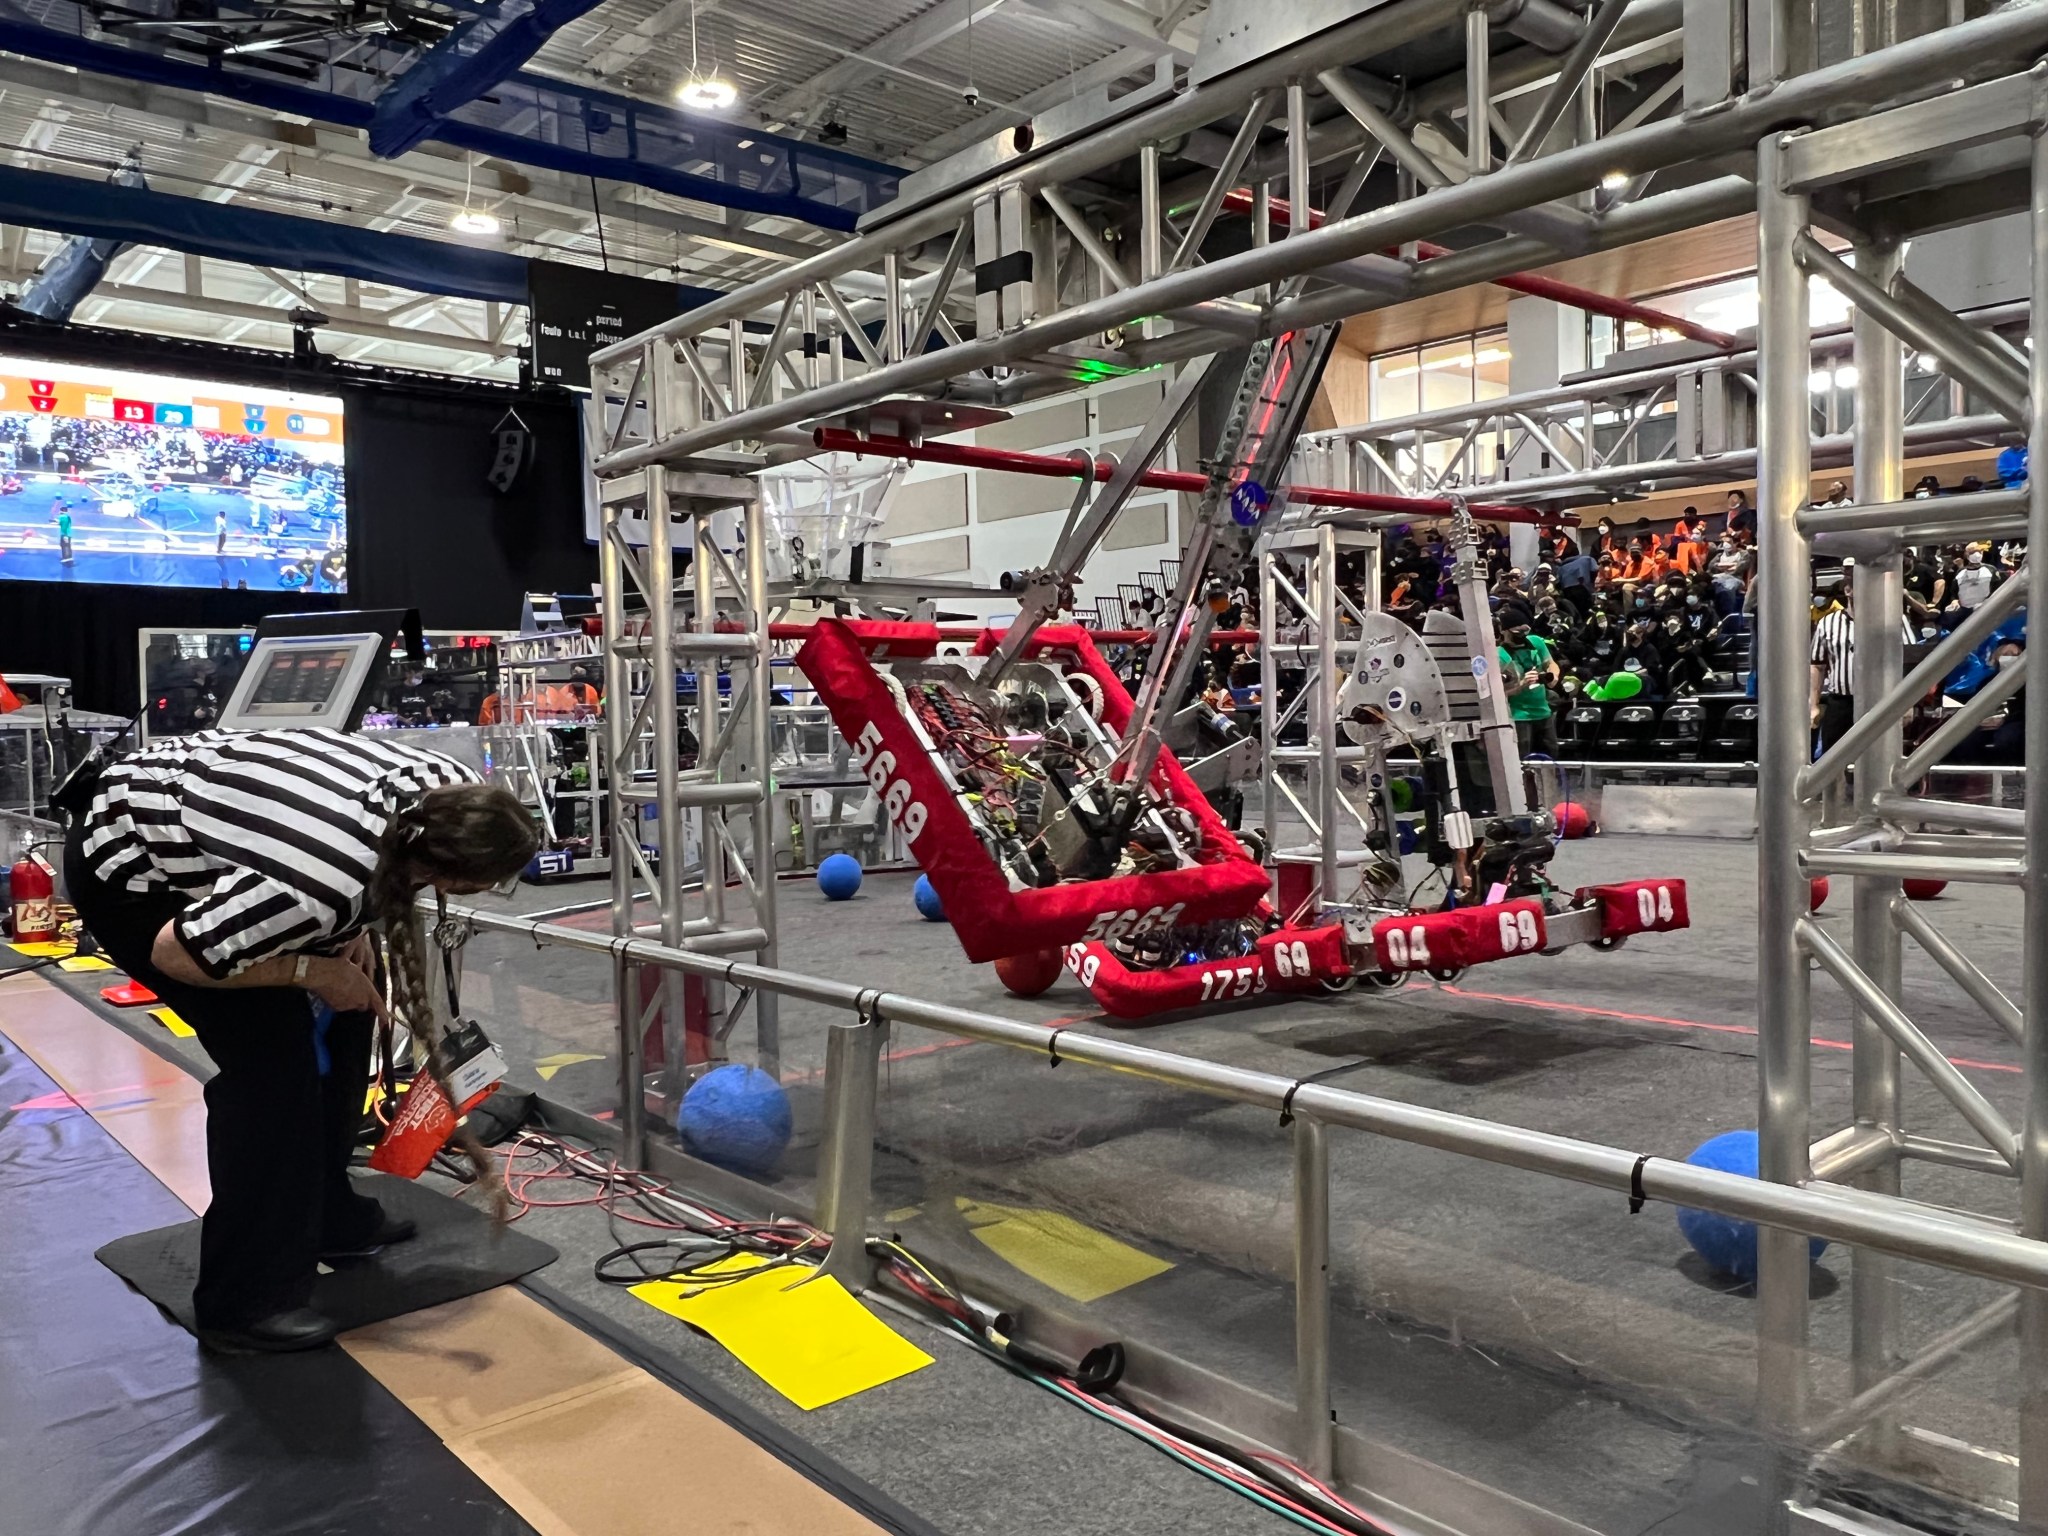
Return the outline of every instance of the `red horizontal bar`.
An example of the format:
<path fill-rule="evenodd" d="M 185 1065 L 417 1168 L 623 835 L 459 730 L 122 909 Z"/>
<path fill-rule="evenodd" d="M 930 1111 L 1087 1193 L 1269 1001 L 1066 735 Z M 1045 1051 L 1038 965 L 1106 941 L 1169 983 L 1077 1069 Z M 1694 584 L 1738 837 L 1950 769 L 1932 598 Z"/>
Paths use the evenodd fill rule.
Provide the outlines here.
<path fill-rule="evenodd" d="M 1548 299 L 1592 314 L 1649 325 L 1725 351 L 1739 351 L 1745 344 L 1737 337 L 1702 326 L 1663 311 L 1556 279 L 1521 273 L 1492 280 L 1494 287 Z M 1226 195 L 1222 208 L 1233 213 L 1249 214 L 1254 204 L 1249 189 L 1239 188 Z M 1269 199 L 1271 219 L 1292 228 L 1291 209 L 1284 199 Z M 1450 248 L 1416 241 L 1417 258 L 1427 260 L 1451 254 Z M 1321 226 L 1324 218 L 1321 210 L 1310 209 L 1309 227 Z"/>
<path fill-rule="evenodd" d="M 1083 464 L 1070 456 L 1044 455 L 942 442 L 915 443 L 899 437 L 863 436 L 841 428 L 818 428 L 813 435 L 818 449 L 882 456 L 1054 478 L 1087 478 L 1106 482 L 1114 471 L 1114 461 L 1105 456 Z M 1449 515 L 1457 508 L 1449 499 L 1393 496 L 1295 484 L 1284 489 L 1288 500 L 1303 504 L 1424 517 Z M 1554 525 L 1577 522 L 1576 515 L 1510 504 L 1467 503 L 1470 514 L 1488 521 Z M 1207 477 L 1200 472 L 1152 470 L 1138 477 L 1143 487 L 1200 494 L 1207 486 Z"/>

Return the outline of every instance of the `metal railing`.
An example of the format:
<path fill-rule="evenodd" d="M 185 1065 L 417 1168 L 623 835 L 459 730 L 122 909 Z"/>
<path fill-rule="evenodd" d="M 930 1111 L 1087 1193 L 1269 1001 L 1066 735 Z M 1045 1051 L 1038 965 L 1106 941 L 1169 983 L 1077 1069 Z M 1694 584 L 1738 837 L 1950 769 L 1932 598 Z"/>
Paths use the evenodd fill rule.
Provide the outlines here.
<path fill-rule="evenodd" d="M 621 973 L 644 964 L 847 1011 L 852 1022 L 830 1027 L 822 1086 L 825 1107 L 815 1218 L 834 1238 L 827 1270 L 856 1289 L 869 1282 L 870 1182 L 878 1119 L 879 1068 L 888 1025 L 898 1023 L 1041 1056 L 1054 1065 L 1102 1070 L 1269 1111 L 1293 1144 L 1296 1353 L 1295 1455 L 1320 1474 L 1331 1470 L 1329 1128 L 1343 1128 L 1640 1198 L 1715 1212 L 1773 1229 L 1815 1236 L 1989 1280 L 2048 1290 L 2048 1245 L 1980 1219 L 1820 1181 L 1799 1185 L 1771 1183 L 1620 1148 L 1079 1032 L 1030 1023 L 873 988 L 469 907 L 449 907 L 449 918 L 477 932 L 503 933 L 610 957 Z M 623 1094 L 642 1095 L 635 1050 L 621 1049 Z M 1902 1362 L 1896 1374 L 1909 1383 L 1929 1366 L 1918 1359 Z M 621 1032 L 637 1027 L 635 1010 L 622 1003 Z M 627 1145 L 627 1158 L 644 1163 L 646 1147 Z"/>

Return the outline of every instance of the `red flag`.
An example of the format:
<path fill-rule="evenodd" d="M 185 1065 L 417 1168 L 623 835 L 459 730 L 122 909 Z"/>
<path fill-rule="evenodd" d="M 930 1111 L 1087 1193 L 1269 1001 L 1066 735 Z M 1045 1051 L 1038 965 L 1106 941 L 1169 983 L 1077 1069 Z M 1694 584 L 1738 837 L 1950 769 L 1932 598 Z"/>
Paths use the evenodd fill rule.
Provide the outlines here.
<path fill-rule="evenodd" d="M 22 706 L 22 701 L 12 691 L 5 682 L 4 678 L 0 678 L 0 715 L 19 710 Z"/>

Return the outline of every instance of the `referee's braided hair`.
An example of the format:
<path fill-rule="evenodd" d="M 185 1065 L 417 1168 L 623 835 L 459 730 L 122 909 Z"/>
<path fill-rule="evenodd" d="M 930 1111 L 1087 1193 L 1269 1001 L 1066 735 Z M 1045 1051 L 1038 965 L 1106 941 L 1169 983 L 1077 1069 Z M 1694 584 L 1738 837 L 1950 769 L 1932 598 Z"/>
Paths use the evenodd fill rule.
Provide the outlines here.
<path fill-rule="evenodd" d="M 539 844 L 531 813 L 509 792 L 498 786 L 459 784 L 431 789 L 401 808 L 386 828 L 367 895 L 368 916 L 382 926 L 388 949 L 392 1001 L 426 1051 L 428 1071 L 446 1088 L 447 1065 L 443 1055 L 443 1022 L 436 1017 L 427 980 L 426 945 L 415 897 L 422 888 L 440 879 L 482 891 L 527 867 Z M 508 1210 L 493 1160 L 467 1127 L 459 1127 L 455 1139 L 503 1216 Z"/>

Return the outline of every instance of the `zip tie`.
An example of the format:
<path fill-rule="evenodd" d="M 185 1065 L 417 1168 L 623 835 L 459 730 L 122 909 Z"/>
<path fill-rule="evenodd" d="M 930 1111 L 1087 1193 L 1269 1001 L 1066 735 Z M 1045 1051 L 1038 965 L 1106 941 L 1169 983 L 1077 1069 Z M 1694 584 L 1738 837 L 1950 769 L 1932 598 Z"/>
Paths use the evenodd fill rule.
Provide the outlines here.
<path fill-rule="evenodd" d="M 1047 1042 L 1050 1068 L 1056 1068 L 1063 1063 L 1059 1054 L 1057 1042 L 1064 1029 L 1054 1029 Z"/>
<path fill-rule="evenodd" d="M 1297 1080 L 1291 1084 L 1284 1095 L 1280 1113 L 1279 1125 L 1284 1128 L 1292 1124 L 1294 1119 L 1291 1106 L 1297 1092 L 1308 1080 Z"/>
<path fill-rule="evenodd" d="M 1642 1180 L 1644 1168 L 1651 1159 L 1651 1155 L 1645 1154 L 1638 1157 L 1633 1167 L 1630 1177 L 1630 1191 L 1628 1207 L 1630 1215 L 1639 1213 L 1643 1208 L 1648 1198 Z"/>

